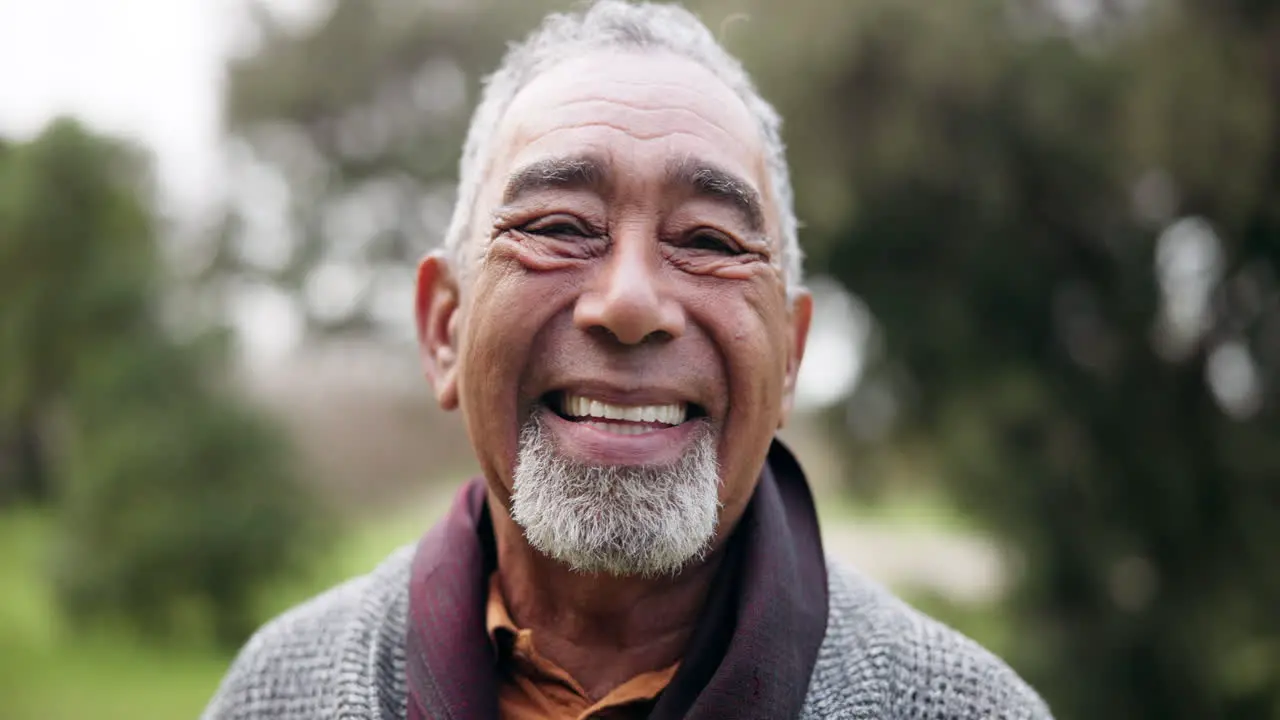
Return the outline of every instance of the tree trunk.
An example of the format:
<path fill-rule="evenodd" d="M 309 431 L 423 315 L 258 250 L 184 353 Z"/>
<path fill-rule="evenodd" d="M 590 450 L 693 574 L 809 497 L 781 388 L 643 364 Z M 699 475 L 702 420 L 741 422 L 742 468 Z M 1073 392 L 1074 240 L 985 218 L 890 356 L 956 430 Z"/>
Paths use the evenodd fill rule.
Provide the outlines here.
<path fill-rule="evenodd" d="M 35 407 L 27 407 L 18 413 L 15 424 L 10 433 L 0 440 L 0 506 L 47 502 L 52 494 L 40 420 L 40 414 Z"/>

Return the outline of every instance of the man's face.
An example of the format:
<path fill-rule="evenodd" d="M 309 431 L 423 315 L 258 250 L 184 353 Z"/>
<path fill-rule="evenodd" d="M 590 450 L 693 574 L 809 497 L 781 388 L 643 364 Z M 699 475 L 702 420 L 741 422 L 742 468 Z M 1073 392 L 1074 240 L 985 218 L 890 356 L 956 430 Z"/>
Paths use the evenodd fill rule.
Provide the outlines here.
<path fill-rule="evenodd" d="M 477 201 L 468 255 L 475 264 L 446 275 L 438 258 L 426 261 L 419 279 L 419 318 L 428 370 L 443 405 L 459 405 L 490 489 L 510 509 L 519 484 L 517 466 L 539 452 L 580 473 L 595 468 L 597 481 L 612 474 L 688 466 L 688 459 L 709 448 L 712 504 L 718 502 L 720 534 L 737 521 L 749 499 L 773 434 L 785 417 L 807 330 L 811 302 L 805 294 L 789 303 L 784 286 L 779 227 L 768 182 L 763 144 L 750 113 L 733 92 L 699 64 L 665 54 L 599 53 L 566 62 L 535 79 L 514 98 L 495 137 L 495 150 Z M 527 448 L 534 430 L 539 450 Z"/>

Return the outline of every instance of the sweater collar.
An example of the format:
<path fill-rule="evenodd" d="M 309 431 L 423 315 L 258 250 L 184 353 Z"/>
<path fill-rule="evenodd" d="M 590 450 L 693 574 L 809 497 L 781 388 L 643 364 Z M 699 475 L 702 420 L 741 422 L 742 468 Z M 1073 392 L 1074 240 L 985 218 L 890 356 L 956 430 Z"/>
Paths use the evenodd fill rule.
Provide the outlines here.
<path fill-rule="evenodd" d="M 706 607 L 679 669 L 653 709 L 651 718 L 779 718 L 799 716 L 826 626 L 828 602 L 825 562 L 812 498 L 802 470 L 793 455 L 775 439 L 752 498 L 731 538 Z M 496 563 L 484 481 L 477 477 L 461 488 L 447 516 L 420 539 L 411 567 L 406 653 L 409 720 L 497 720 L 498 679 L 485 624 L 487 581 Z"/>

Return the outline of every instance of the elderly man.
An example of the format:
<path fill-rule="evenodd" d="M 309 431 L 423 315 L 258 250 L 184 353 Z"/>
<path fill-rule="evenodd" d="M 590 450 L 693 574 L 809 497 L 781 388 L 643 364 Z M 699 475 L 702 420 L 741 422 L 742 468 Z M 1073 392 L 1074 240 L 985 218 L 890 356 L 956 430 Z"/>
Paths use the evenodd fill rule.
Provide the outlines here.
<path fill-rule="evenodd" d="M 963 637 L 914 611 L 872 582 L 824 558 L 810 493 L 798 463 L 773 436 L 788 416 L 811 315 L 811 301 L 800 285 L 801 257 L 778 118 L 739 66 L 692 15 L 678 8 L 604 0 L 577 15 L 553 15 L 523 44 L 512 48 L 484 91 L 461 160 L 460 192 L 443 253 L 420 265 L 416 306 L 422 361 L 441 407 L 460 409 L 484 475 L 463 488 L 446 518 L 412 547 L 396 553 L 371 573 L 326 593 L 268 624 L 246 646 L 208 709 L 207 718 L 1048 718 L 1039 697 L 999 660 Z"/>

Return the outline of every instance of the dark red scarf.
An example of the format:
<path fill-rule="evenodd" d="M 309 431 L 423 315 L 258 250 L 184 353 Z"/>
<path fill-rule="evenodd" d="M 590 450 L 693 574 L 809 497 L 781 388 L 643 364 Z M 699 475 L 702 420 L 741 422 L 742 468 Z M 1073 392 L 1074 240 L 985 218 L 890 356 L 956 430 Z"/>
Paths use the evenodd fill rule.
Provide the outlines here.
<path fill-rule="evenodd" d="M 799 716 L 827 621 L 827 577 L 817 520 L 809 488 L 797 461 L 781 443 L 774 440 L 754 495 L 732 537 L 702 618 L 678 670 L 651 713 L 650 718 L 756 718 L 772 720 Z M 409 720 L 498 720 L 496 659 L 484 627 L 488 577 L 496 565 L 484 481 L 476 478 L 461 489 L 448 515 L 420 540 L 411 570 L 406 663 Z"/>

